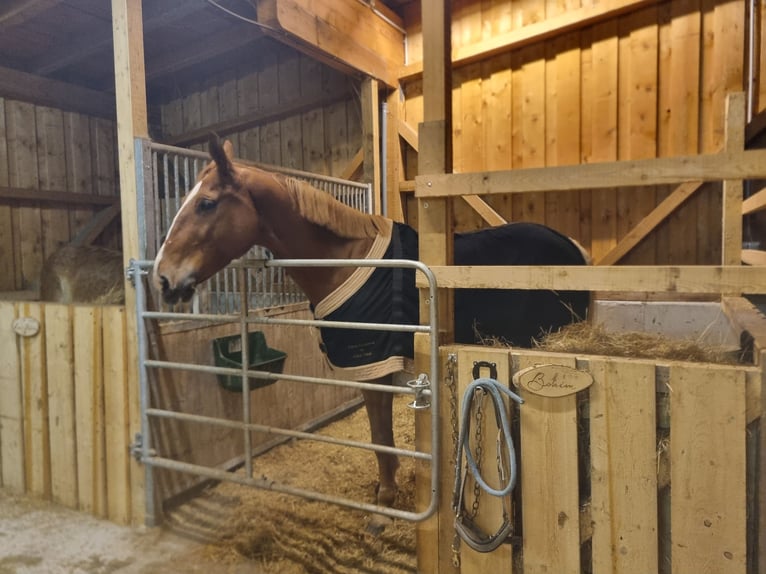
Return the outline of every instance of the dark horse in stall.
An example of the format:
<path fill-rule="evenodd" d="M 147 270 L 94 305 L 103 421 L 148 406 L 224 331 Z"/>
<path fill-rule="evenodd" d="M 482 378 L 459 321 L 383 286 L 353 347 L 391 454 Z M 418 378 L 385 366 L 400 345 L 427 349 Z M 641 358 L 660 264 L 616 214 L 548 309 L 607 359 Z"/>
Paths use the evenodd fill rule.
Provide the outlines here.
<path fill-rule="evenodd" d="M 195 287 L 257 244 L 267 248 L 279 259 L 418 259 L 417 234 L 411 228 L 378 215 L 363 214 L 299 180 L 234 162 L 231 144 L 212 139 L 210 149 L 213 161 L 205 167 L 172 223 L 154 264 L 153 281 L 167 303 L 190 299 Z M 385 323 L 418 323 L 418 303 L 414 270 L 383 268 L 320 267 L 287 269 L 305 293 L 317 318 Z M 464 289 L 455 292 L 455 341 L 474 344 L 477 332 L 488 338 L 501 338 L 512 345 L 529 346 L 535 337 L 586 316 L 589 294 L 581 292 Z M 455 236 L 455 262 L 460 265 L 581 265 L 589 263 L 586 252 L 574 241 L 549 228 L 537 224 L 517 223 Z M 413 335 L 379 331 L 324 329 L 322 335 L 325 352 L 341 377 L 390 385 L 393 373 L 408 367 L 413 356 Z M 392 417 L 392 393 L 363 391 L 373 443 L 393 446 Z M 379 470 L 378 505 L 391 506 L 395 500 L 397 459 L 391 454 L 377 453 Z"/>

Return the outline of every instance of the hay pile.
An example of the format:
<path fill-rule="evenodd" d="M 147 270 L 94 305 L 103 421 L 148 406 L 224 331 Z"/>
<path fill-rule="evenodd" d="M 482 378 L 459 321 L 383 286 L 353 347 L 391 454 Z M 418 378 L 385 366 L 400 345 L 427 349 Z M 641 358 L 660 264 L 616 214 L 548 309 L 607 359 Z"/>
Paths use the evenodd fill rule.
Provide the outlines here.
<path fill-rule="evenodd" d="M 709 345 L 690 340 L 675 340 L 662 335 L 642 332 L 611 332 L 606 330 L 603 325 L 592 325 L 586 322 L 579 322 L 564 327 L 557 332 L 548 334 L 537 343 L 537 347 L 543 350 L 554 352 L 599 355 L 632 358 L 659 359 L 726 364 L 738 364 L 738 358 L 730 349 Z"/>
<path fill-rule="evenodd" d="M 215 537 L 205 548 L 205 557 L 237 571 L 247 564 L 248 571 L 274 574 L 355 573 L 394 574 L 416 572 L 415 527 L 412 523 L 397 519 L 376 539 L 365 532 L 370 517 L 367 513 L 230 483 L 223 483 L 205 492 L 183 510 L 175 512 L 170 519 L 175 528 L 191 532 L 198 531 L 201 539 Z M 374 502 L 377 468 L 374 453 L 310 441 L 293 441 L 270 451 L 254 460 L 254 476 L 264 476 L 289 485 L 370 503 Z M 322 434 L 364 441 L 369 441 L 369 425 L 364 408 L 321 430 Z M 407 397 L 397 397 L 394 403 L 395 434 L 397 446 L 410 448 L 414 442 L 414 413 L 406 407 Z M 403 458 L 397 476 L 400 489 L 396 507 L 413 511 L 415 478 L 413 459 Z"/>

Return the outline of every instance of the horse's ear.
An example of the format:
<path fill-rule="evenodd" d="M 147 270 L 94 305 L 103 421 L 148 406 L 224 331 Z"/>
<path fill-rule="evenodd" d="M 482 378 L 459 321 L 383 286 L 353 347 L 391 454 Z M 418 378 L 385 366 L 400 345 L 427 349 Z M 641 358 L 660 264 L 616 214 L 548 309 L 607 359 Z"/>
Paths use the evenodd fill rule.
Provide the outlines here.
<path fill-rule="evenodd" d="M 233 156 L 233 147 L 230 141 L 227 140 L 223 145 L 217 135 L 212 134 L 209 143 L 209 153 L 217 168 L 219 177 L 223 179 L 233 179 L 234 173 L 233 165 L 231 159 Z"/>

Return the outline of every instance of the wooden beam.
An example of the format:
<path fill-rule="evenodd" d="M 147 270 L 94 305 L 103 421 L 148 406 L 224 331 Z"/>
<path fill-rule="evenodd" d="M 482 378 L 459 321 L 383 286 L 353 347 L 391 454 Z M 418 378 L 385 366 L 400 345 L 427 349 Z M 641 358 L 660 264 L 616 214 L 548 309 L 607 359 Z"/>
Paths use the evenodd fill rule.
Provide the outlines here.
<path fill-rule="evenodd" d="M 722 217 L 722 258 L 721 263 L 727 265 L 735 265 L 741 263 L 741 258 L 743 231 L 742 218 L 743 192 L 743 183 L 741 178 L 725 178 L 723 182 Z M 731 153 L 735 153 L 745 150 L 746 98 L 744 92 L 728 93 L 726 98 L 725 121 L 725 151 Z"/>
<path fill-rule="evenodd" d="M 258 20 L 273 29 L 272 36 L 281 41 L 290 43 L 299 49 L 312 55 L 323 54 L 330 65 L 351 68 L 380 81 L 392 88 L 398 86 L 397 74 L 404 62 L 404 35 L 399 25 L 394 25 L 379 16 L 358 0 L 260 0 L 257 6 Z"/>
<path fill-rule="evenodd" d="M 745 215 L 766 209 L 766 187 L 764 187 L 745 200 L 743 201 L 742 210 L 742 214 Z"/>
<path fill-rule="evenodd" d="M 742 255 L 741 260 L 743 264 L 750 265 L 755 265 L 766 266 L 766 251 L 761 250 L 747 249 L 742 249 Z"/>
<path fill-rule="evenodd" d="M 80 230 L 69 244 L 80 246 L 81 245 L 91 245 L 115 219 L 120 213 L 120 206 L 118 202 L 102 210 L 93 216 Z"/>
<path fill-rule="evenodd" d="M 611 265 L 617 262 L 631 250 L 674 211 L 701 187 L 701 182 L 688 182 L 680 185 L 620 240 L 618 244 L 597 261 L 595 265 Z"/>
<path fill-rule="evenodd" d="M 0 201 L 39 202 L 69 205 L 71 204 L 88 205 L 112 205 L 119 201 L 119 198 L 115 196 L 100 196 L 91 194 L 62 191 L 7 187 L 0 187 Z"/>
<path fill-rule="evenodd" d="M 363 181 L 372 184 L 373 213 L 382 214 L 381 177 L 380 154 L 380 117 L 379 94 L 379 84 L 377 80 L 367 77 L 362 83 L 361 94 L 362 136 L 362 147 L 364 154 L 364 160 Z"/>
<path fill-rule="evenodd" d="M 125 267 L 129 266 L 131 258 L 141 259 L 141 254 L 138 226 L 137 197 L 137 161 L 135 147 L 135 138 L 148 138 L 147 108 L 144 63 L 142 19 L 142 0 L 112 0 L 112 25 L 114 37 L 114 59 L 117 120 L 117 137 L 121 198 L 123 259 Z M 127 387 L 124 393 L 127 404 L 121 407 L 127 410 L 125 434 L 130 437 L 141 431 L 137 377 L 137 365 L 136 318 L 134 312 L 125 313 L 125 340 L 121 342 L 123 356 L 119 358 L 126 367 L 124 375 Z M 125 496 L 129 521 L 136 524 L 154 525 L 151 517 L 145 517 L 145 469 L 131 458 L 123 476 L 121 468 L 114 469 L 107 477 L 110 482 L 110 499 L 116 495 Z M 125 309 L 134 309 L 136 304 L 134 289 L 125 281 Z M 114 471 L 117 477 L 114 495 L 111 491 Z M 129 490 L 124 493 L 120 492 L 123 486 Z"/>
<path fill-rule="evenodd" d="M 164 139 L 162 143 L 177 146 L 184 146 L 207 141 L 212 131 L 222 137 L 230 133 L 242 131 L 256 126 L 273 122 L 292 116 L 299 115 L 305 112 L 335 104 L 351 97 L 349 88 L 344 85 L 335 87 L 335 91 L 318 95 L 314 94 L 298 98 L 276 106 L 246 114 L 179 135 Z"/>
<path fill-rule="evenodd" d="M 404 113 L 404 106 L 399 89 L 390 91 L 387 97 L 385 110 L 386 118 L 385 124 L 386 130 L 382 135 L 384 148 L 386 155 L 382 169 L 386 170 L 386 189 L 382 190 L 386 198 L 386 215 L 395 221 L 406 222 L 404 203 L 399 186 L 402 175 L 405 170 L 399 132 L 400 120 Z"/>
<path fill-rule="evenodd" d="M 477 212 L 484 221 L 493 226 L 503 225 L 508 221 L 503 217 L 481 198 L 475 195 L 462 195 L 463 200 Z"/>
<path fill-rule="evenodd" d="M 735 292 L 754 294 L 766 294 L 766 266 L 660 266 L 648 265 L 641 266 L 430 266 L 439 286 L 450 289 L 463 288 L 570 290 L 585 291 L 697 293 L 716 294 Z M 418 273 L 417 286 L 422 288 L 428 286 L 425 279 Z"/>
<path fill-rule="evenodd" d="M 528 193 L 548 191 L 568 191 L 671 184 L 695 181 L 719 181 L 727 179 L 741 179 L 766 178 L 766 150 L 751 150 L 739 152 L 721 152 L 716 154 L 609 162 L 564 166 L 455 174 L 416 175 L 416 197 L 422 198 L 437 197 L 451 197 L 468 194 L 480 195 L 510 193 Z"/>
<path fill-rule="evenodd" d="M 398 123 L 399 129 L 399 135 L 411 146 L 413 150 L 417 152 L 419 147 L 419 143 L 417 130 L 413 129 L 404 119 L 400 119 Z"/>
<path fill-rule="evenodd" d="M 50 79 L 8 68 L 0 67 L 0 96 L 23 101 L 39 105 L 111 119 L 115 118 L 115 103 L 113 95 L 85 88 L 64 82 Z"/>
<path fill-rule="evenodd" d="M 364 162 L 364 148 L 359 148 L 361 149 L 357 152 L 343 171 L 340 176 L 341 179 L 352 180 L 356 174 L 360 171 L 363 166 Z"/>
<path fill-rule="evenodd" d="M 538 22 L 530 24 L 480 42 L 455 48 L 452 52 L 451 62 L 454 67 L 465 65 L 481 60 L 559 35 L 572 30 L 578 29 L 634 11 L 650 5 L 656 4 L 659 0 L 612 0 L 572 10 L 562 11 L 561 15 Z M 399 74 L 399 81 L 408 81 L 419 78 L 423 73 L 424 62 L 415 62 L 402 68 Z"/>

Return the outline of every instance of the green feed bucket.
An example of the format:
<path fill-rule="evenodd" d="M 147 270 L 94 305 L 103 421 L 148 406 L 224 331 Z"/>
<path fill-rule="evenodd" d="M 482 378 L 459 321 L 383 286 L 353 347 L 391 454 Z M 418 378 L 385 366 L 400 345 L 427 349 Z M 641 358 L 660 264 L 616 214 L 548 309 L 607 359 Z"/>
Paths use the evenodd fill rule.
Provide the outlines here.
<path fill-rule="evenodd" d="M 248 334 L 249 370 L 257 370 L 281 374 L 287 354 L 284 352 L 268 347 L 263 332 L 257 331 Z M 213 339 L 213 349 L 216 367 L 242 368 L 242 339 L 240 335 Z M 227 375 L 217 374 L 219 384 L 226 390 L 237 392 L 242 392 L 242 377 L 237 375 Z M 274 380 L 250 378 L 250 391 L 273 384 Z"/>

